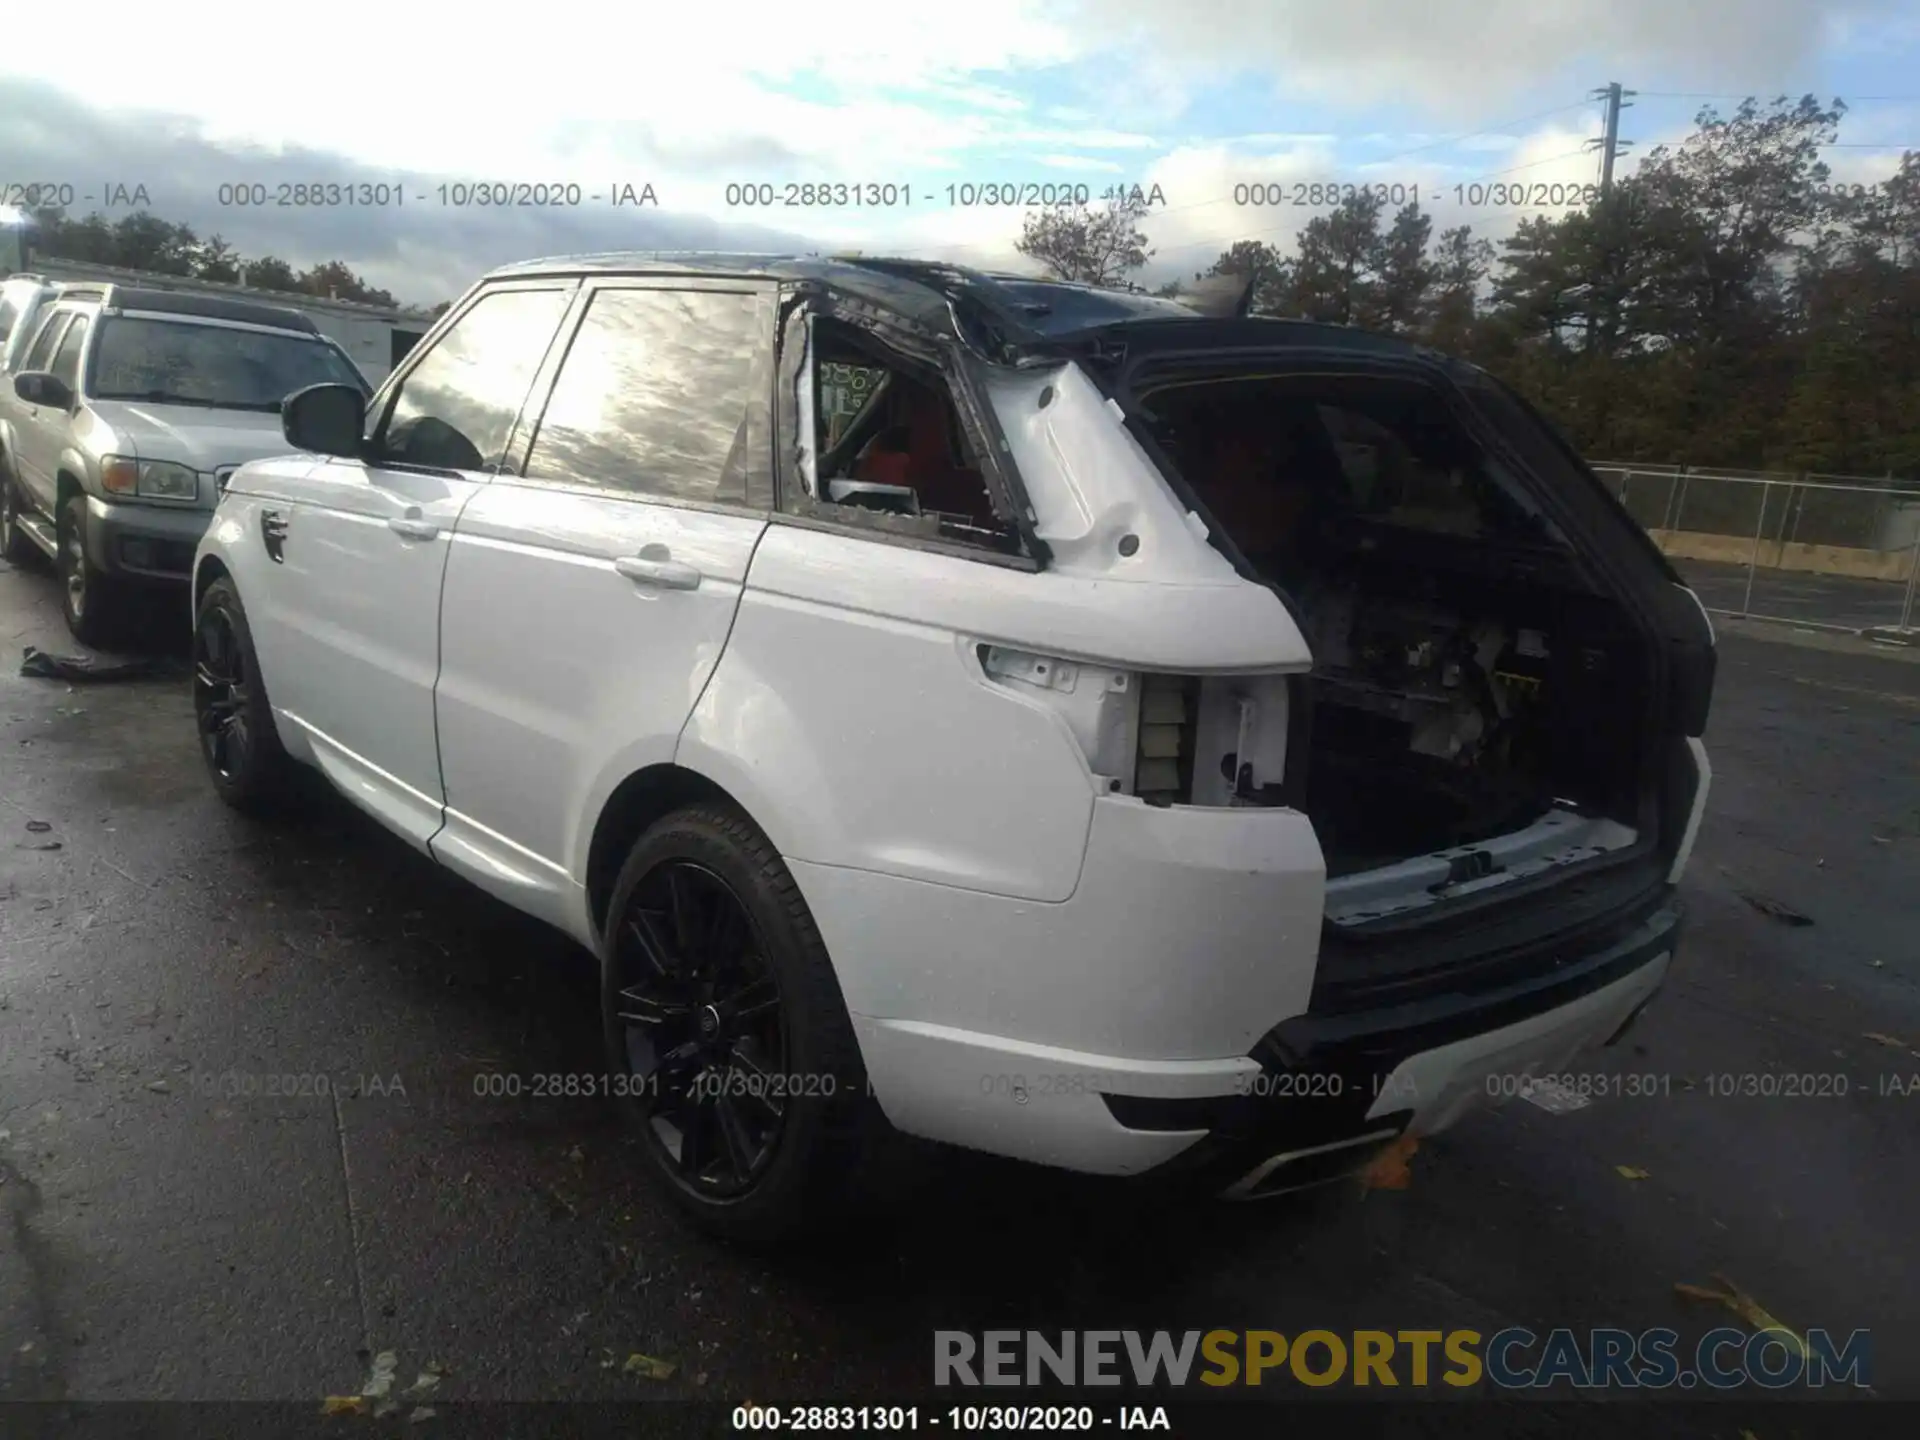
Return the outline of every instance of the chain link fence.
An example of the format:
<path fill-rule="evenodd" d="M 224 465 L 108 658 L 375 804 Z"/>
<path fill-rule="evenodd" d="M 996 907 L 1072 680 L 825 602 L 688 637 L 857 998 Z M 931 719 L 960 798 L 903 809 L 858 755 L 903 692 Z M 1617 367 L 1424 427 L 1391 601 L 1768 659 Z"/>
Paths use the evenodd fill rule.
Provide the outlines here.
<path fill-rule="evenodd" d="M 1914 638 L 1916 581 L 1920 581 L 1920 489 L 1892 478 L 1736 471 L 1595 461 L 1592 465 L 1602 480 L 1668 556 L 1710 609 L 1724 614 L 1907 639 Z"/>

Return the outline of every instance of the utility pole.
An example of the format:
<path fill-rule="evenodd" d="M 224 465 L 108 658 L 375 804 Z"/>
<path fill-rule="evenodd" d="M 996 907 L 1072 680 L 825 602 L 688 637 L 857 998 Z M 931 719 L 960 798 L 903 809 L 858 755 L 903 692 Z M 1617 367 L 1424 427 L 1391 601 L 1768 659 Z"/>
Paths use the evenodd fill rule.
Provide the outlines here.
<path fill-rule="evenodd" d="M 1637 93 L 1623 88 L 1619 82 L 1612 82 L 1592 92 L 1593 96 L 1605 102 L 1603 137 L 1586 143 L 1588 149 L 1599 148 L 1602 156 L 1600 200 L 1603 207 L 1612 193 L 1615 158 L 1631 144 L 1621 141 L 1619 135 L 1620 112 L 1628 107 L 1623 98 Z M 1586 341 L 1588 349 L 1607 348 L 1611 345 L 1611 316 L 1607 314 L 1608 303 L 1601 295 L 1601 286 L 1592 282 L 1611 273 L 1611 226 L 1618 221 L 1609 220 L 1601 225 L 1603 259 L 1598 276 L 1590 277 Z"/>
<path fill-rule="evenodd" d="M 1615 159 L 1619 153 L 1630 147 L 1630 142 L 1620 142 L 1619 137 L 1620 112 L 1625 108 L 1631 108 L 1630 104 L 1623 104 L 1623 97 L 1635 95 L 1634 91 L 1624 90 L 1619 82 L 1613 82 L 1592 92 L 1595 98 L 1603 99 L 1606 103 L 1603 138 L 1587 142 L 1587 149 L 1598 148 L 1602 155 L 1601 193 L 1604 197 L 1611 192 Z"/>

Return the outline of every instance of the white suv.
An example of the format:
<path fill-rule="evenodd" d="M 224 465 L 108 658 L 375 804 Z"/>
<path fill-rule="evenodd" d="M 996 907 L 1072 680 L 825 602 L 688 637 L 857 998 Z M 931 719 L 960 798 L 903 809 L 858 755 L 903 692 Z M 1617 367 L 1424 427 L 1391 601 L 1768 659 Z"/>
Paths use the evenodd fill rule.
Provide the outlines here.
<path fill-rule="evenodd" d="M 904 261 L 630 256 L 539 261 L 494 272 L 457 304 L 374 396 L 322 385 L 288 399 L 286 437 L 309 456 L 250 463 L 233 476 L 195 565 L 197 714 L 213 784 L 238 807 L 267 806 L 300 761 L 434 860 L 593 948 L 602 962 L 606 1055 L 590 1083 L 632 1112 L 672 1193 L 707 1224 L 743 1238 L 785 1235 L 843 1200 L 868 1138 L 886 1128 L 1085 1172 L 1187 1174 L 1224 1194 L 1253 1197 L 1328 1178 L 1623 1029 L 1664 980 L 1679 924 L 1674 890 L 1704 805 L 1713 644 L 1704 610 L 1576 456 L 1514 395 L 1474 368 L 1384 337 L 1297 322 L 1204 316 L 1173 302 Z"/>

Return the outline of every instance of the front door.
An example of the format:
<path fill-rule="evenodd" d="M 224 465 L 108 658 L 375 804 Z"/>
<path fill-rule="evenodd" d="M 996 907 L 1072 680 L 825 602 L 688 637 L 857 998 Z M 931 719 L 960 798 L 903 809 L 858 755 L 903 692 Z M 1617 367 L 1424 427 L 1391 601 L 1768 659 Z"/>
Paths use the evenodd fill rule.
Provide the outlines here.
<path fill-rule="evenodd" d="M 755 282 L 670 280 L 591 284 L 576 301 L 572 338 L 527 407 L 530 421 L 514 444 L 514 460 L 461 513 L 449 558 L 443 604 L 438 723 L 446 797 L 445 830 L 432 842 L 434 855 L 487 890 L 590 941 L 582 888 L 593 821 L 618 782 L 647 766 L 671 761 L 681 729 L 721 654 L 770 502 L 773 290 Z"/>
<path fill-rule="evenodd" d="M 13 413 L 10 460 L 20 483 L 35 507 L 50 515 L 54 512 L 57 489 L 56 467 L 69 415 L 48 406 L 31 404 L 10 396 Z M 75 313 L 70 310 L 53 310 L 48 313 L 15 371 L 3 378 L 10 387 L 18 374 L 50 371 L 62 336 Z"/>
<path fill-rule="evenodd" d="M 416 361 L 384 388 L 372 411 L 367 460 L 330 460 L 275 486 L 284 503 L 264 502 L 258 540 L 277 563 L 263 649 L 276 657 L 274 705 L 303 730 L 317 761 L 345 794 L 423 850 L 440 823 L 444 793 L 435 734 L 434 689 L 440 661 L 440 597 L 450 543 L 459 515 L 499 466 L 518 413 L 566 308 L 570 281 L 483 291 Z"/>

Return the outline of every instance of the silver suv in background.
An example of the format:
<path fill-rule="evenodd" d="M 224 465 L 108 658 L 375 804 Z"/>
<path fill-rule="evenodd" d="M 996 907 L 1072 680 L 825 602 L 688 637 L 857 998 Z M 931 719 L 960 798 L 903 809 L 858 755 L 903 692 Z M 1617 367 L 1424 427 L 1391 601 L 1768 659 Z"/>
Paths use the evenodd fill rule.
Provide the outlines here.
<path fill-rule="evenodd" d="M 62 286 L 37 275 L 19 274 L 0 281 L 0 374 L 10 374 L 21 357 L 46 307 L 60 292 Z"/>
<path fill-rule="evenodd" d="M 367 382 L 347 354 L 295 310 L 241 301 L 111 285 L 62 287 L 35 306 L 30 335 L 9 340 L 11 364 L 0 398 L 0 544 L 11 561 L 41 550 L 59 566 L 67 625 L 84 644 L 108 643 L 144 585 L 185 581 L 227 474 L 246 461 L 286 452 L 279 414 L 285 396 L 316 383 L 344 384 L 368 394 Z"/>

